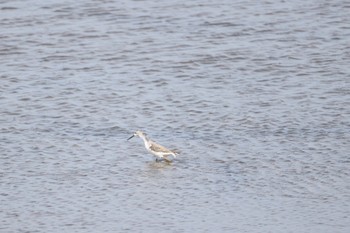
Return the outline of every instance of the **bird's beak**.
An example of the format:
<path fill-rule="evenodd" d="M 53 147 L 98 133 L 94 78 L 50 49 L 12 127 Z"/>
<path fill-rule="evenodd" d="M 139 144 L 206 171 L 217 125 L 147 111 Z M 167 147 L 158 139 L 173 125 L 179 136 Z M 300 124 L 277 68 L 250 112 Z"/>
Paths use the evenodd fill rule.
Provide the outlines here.
<path fill-rule="evenodd" d="M 135 136 L 136 135 L 133 135 L 126 140 L 129 140 Z"/>

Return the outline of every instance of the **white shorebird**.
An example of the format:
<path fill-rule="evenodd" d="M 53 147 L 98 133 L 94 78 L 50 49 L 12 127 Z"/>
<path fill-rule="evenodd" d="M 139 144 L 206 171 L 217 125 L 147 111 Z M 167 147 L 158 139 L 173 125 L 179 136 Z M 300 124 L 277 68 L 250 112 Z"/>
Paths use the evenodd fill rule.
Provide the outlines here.
<path fill-rule="evenodd" d="M 162 159 L 166 160 L 167 162 L 171 162 L 171 160 L 166 156 L 172 155 L 175 159 L 177 154 L 177 153 L 170 150 L 156 143 L 149 139 L 147 135 L 143 132 L 138 130 L 130 137 L 126 140 L 129 140 L 135 136 L 137 136 L 144 140 L 145 147 L 146 149 L 155 156 L 156 156 L 156 160 L 157 162 L 161 160 Z"/>

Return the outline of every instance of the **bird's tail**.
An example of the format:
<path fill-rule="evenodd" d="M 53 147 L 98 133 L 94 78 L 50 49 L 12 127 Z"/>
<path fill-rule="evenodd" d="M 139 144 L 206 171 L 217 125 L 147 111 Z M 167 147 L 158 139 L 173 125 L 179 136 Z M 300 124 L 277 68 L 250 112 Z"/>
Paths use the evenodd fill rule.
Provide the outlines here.
<path fill-rule="evenodd" d="M 176 150 L 172 150 L 174 158 L 176 158 L 179 154 L 180 153 Z"/>

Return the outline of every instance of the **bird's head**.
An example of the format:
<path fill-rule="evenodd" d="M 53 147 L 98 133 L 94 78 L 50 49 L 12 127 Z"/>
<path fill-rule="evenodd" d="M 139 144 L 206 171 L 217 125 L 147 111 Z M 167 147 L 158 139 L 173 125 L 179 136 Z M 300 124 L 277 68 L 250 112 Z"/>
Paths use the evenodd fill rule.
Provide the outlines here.
<path fill-rule="evenodd" d="M 136 132 L 126 140 L 129 140 L 134 137 L 136 136 L 141 137 L 145 137 L 145 133 L 139 130 L 136 130 L 138 131 L 134 131 Z"/>

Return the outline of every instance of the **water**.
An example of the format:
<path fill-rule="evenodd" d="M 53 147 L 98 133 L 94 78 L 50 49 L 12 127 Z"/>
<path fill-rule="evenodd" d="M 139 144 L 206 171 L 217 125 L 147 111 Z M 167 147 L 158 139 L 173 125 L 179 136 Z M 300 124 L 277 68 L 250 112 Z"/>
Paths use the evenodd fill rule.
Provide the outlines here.
<path fill-rule="evenodd" d="M 350 149 L 350 26 L 349 2 L 343 1 L 218 1 L 94 1 L 0 1 L 0 67 L 1 71 L 0 100 L 0 182 L 0 232 L 325 232 L 350 232 L 350 181 L 349 177 Z M 125 140 L 137 129 L 145 130 L 155 141 L 182 153 L 173 164 L 155 163 L 153 157 L 146 152 L 140 139 Z"/>

